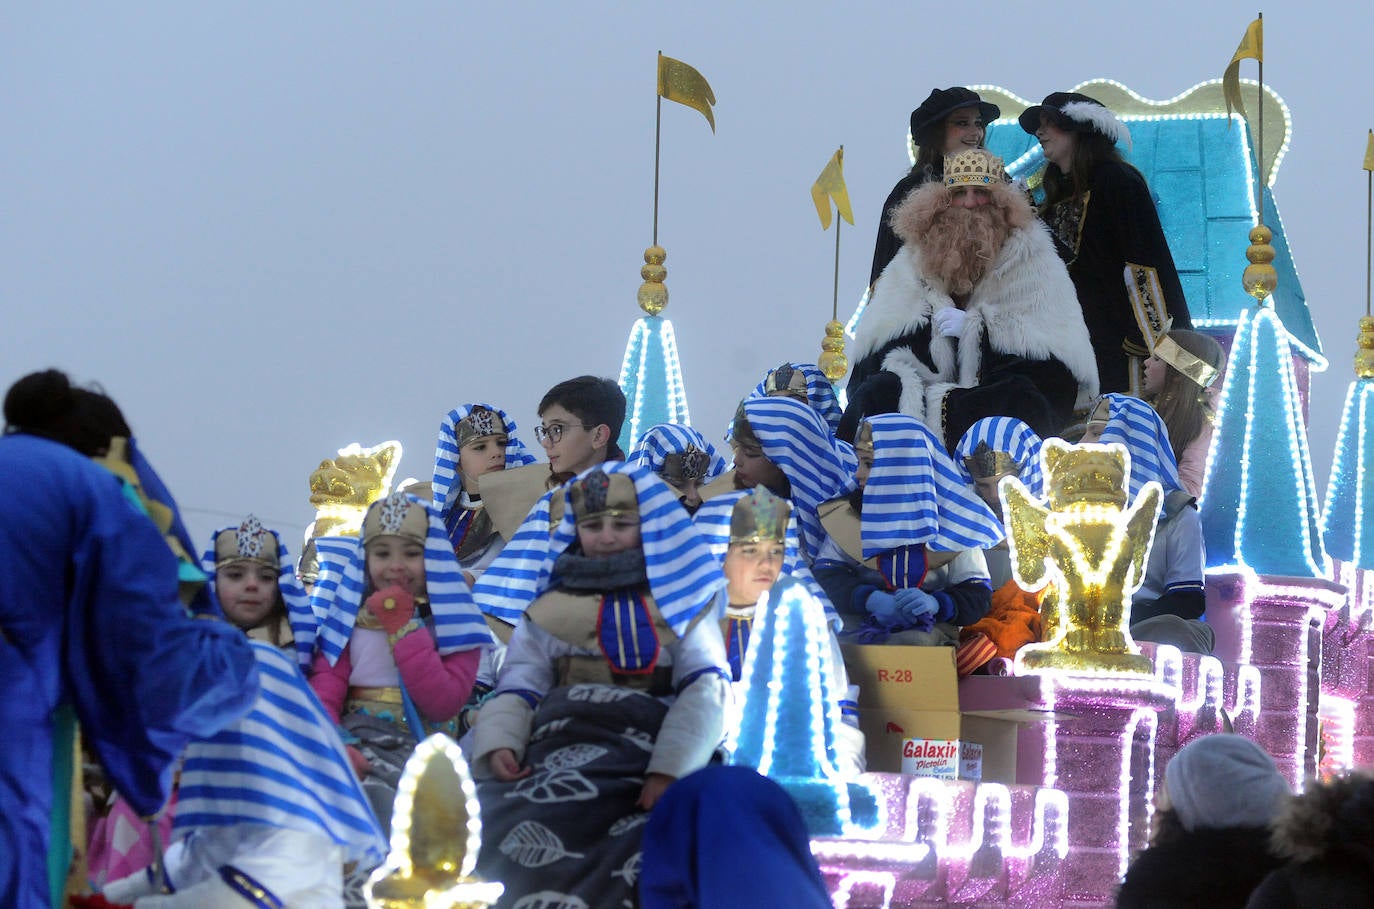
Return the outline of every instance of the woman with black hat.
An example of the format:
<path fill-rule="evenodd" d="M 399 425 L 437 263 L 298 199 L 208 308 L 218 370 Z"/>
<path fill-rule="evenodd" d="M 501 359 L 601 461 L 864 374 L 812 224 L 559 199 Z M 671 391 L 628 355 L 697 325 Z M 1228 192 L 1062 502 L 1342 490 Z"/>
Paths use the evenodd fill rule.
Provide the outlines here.
<path fill-rule="evenodd" d="M 967 88 L 957 86 L 945 89 L 933 89 L 925 101 L 910 115 L 910 138 L 917 147 L 916 159 L 910 171 L 896 185 L 884 203 L 878 229 L 870 280 L 870 289 L 901 247 L 902 243 L 889 224 L 890 215 L 912 190 L 943 175 L 943 157 L 970 148 L 983 147 L 986 125 L 1000 116 L 1000 109 L 994 104 L 983 101 L 977 93 Z"/>
<path fill-rule="evenodd" d="M 1094 349 L 1102 392 L 1122 392 L 1137 396 L 1143 393 L 1143 365 L 1157 340 L 1170 328 L 1191 328 L 1191 322 L 1183 290 L 1150 191 L 1141 173 L 1125 161 L 1115 145 L 1131 141 L 1128 129 L 1111 111 L 1093 98 L 1074 92 L 1053 92 L 1040 104 L 1029 107 L 1018 118 L 1023 130 L 1038 137 L 1047 163 L 1043 180 L 1045 198 L 1039 212 L 1054 237 L 1056 248 L 1069 269 Z"/>

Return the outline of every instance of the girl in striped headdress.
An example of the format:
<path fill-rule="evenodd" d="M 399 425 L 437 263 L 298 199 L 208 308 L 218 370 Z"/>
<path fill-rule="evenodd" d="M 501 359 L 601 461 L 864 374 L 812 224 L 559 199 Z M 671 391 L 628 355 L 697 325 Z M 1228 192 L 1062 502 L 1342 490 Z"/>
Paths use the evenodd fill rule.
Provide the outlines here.
<path fill-rule="evenodd" d="M 484 403 L 463 404 L 449 412 L 441 424 L 437 443 L 432 488 L 434 505 L 443 517 L 448 536 L 470 586 L 500 552 L 502 543 L 478 492 L 477 478 L 488 473 L 531 464 L 536 460 L 516 436 L 516 424 L 503 410 Z"/>
<path fill-rule="evenodd" d="M 265 641 L 279 648 L 294 651 L 302 669 L 309 669 L 316 641 L 317 623 L 306 593 L 297 580 L 292 561 L 277 532 L 264 527 L 258 518 L 249 514 L 239 525 L 222 528 L 216 532 L 201 560 L 202 567 L 212 578 L 212 593 L 228 621 L 245 631 L 250 639 Z"/>
<path fill-rule="evenodd" d="M 432 731 L 457 731 L 452 723 L 471 693 L 482 647 L 492 642 L 485 621 L 473 603 L 441 519 L 430 504 L 404 492 L 395 492 L 370 506 L 351 558 L 334 590 L 320 634 L 310 682 L 329 714 L 360 741 L 353 759 L 367 775 L 364 784 L 378 817 L 386 824 L 403 764 L 417 742 Z"/>
<path fill-rule="evenodd" d="M 474 728 L 473 765 L 483 806 L 483 853 L 478 872 L 505 883 L 509 900 L 536 891 L 599 906 L 634 899 L 640 827 L 626 819 L 651 808 L 671 781 L 705 765 L 721 740 L 728 688 L 725 653 L 717 619 L 724 609 L 724 580 L 707 544 L 667 486 L 643 466 L 607 462 L 581 473 L 566 485 L 538 598 L 529 606 L 511 638 L 496 688 Z M 549 853 L 574 861 L 544 862 Z"/>
<path fill-rule="evenodd" d="M 1211 653 L 1215 638 L 1211 628 L 1200 621 L 1206 607 L 1204 583 L 1205 551 L 1200 515 L 1195 498 L 1182 487 L 1165 423 L 1156 411 L 1145 401 L 1123 394 L 1112 393 L 1101 396 L 1091 413 L 1081 442 L 1120 443 L 1130 454 L 1129 501 L 1134 501 L 1147 482 L 1157 481 L 1163 489 L 1164 501 L 1146 568 L 1145 579 L 1134 595 L 1130 621 L 1132 638 L 1174 645 L 1188 652 Z"/>
<path fill-rule="evenodd" d="M 812 408 L 790 397 L 746 398 L 737 409 L 734 425 L 735 485 L 744 489 L 762 486 L 791 501 L 798 524 L 801 553 L 809 565 L 815 559 L 824 536 L 817 510 L 823 503 L 853 491 L 856 483 L 852 470 L 846 468 L 846 460 L 829 427 Z"/>
<path fill-rule="evenodd" d="M 644 466 L 656 474 L 679 494 L 679 500 L 690 515 L 695 513 L 702 503 L 700 488 L 725 472 L 725 461 L 711 444 L 700 433 L 688 426 L 674 423 L 663 423 L 651 427 L 643 436 L 627 458 L 627 462 Z"/>
<path fill-rule="evenodd" d="M 837 608 L 884 640 L 889 634 L 904 633 L 907 643 L 946 643 L 954 641 L 954 627 L 974 622 L 987 613 L 992 593 L 982 549 L 1002 540 L 1003 530 L 995 515 L 968 485 L 939 440 L 921 421 L 901 413 L 869 417 L 860 424 L 855 445 L 859 458 L 858 482 L 862 493 L 829 504 L 822 513 L 828 537 L 813 571 Z"/>

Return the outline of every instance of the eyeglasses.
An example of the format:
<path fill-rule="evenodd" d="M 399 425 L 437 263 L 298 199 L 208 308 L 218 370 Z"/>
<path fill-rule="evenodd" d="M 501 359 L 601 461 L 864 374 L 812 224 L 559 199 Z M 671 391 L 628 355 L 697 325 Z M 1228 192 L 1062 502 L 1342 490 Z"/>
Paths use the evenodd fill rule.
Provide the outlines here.
<path fill-rule="evenodd" d="M 589 431 L 594 426 L 587 424 L 565 424 L 556 422 L 546 425 L 542 425 L 534 427 L 534 433 L 538 442 L 542 443 L 547 440 L 555 445 L 559 442 L 565 430 L 573 426 L 578 426 Z"/>

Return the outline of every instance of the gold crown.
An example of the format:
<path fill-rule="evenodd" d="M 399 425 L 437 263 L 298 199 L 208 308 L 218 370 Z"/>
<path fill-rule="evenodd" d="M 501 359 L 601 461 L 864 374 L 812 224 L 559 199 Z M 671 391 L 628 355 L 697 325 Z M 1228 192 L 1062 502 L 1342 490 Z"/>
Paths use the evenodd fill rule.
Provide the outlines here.
<path fill-rule="evenodd" d="M 986 479 L 1006 474 L 1019 475 L 1024 465 L 1014 460 L 1008 452 L 994 450 L 984 441 L 980 441 L 970 456 L 963 457 L 963 462 L 973 479 Z"/>
<path fill-rule="evenodd" d="M 373 503 L 367 512 L 362 525 L 362 538 L 366 543 L 379 536 L 397 536 L 424 543 L 428 534 L 429 526 L 428 511 L 422 502 L 411 501 L 404 492 L 397 491 Z"/>
<path fill-rule="evenodd" d="M 791 509 L 789 501 L 772 493 L 762 486 L 756 486 L 739 499 L 733 506 L 730 525 L 730 543 L 774 541 L 785 542 L 787 526 Z"/>
<path fill-rule="evenodd" d="M 710 455 L 690 443 L 683 451 L 664 454 L 662 468 L 659 472 L 660 477 L 668 484 L 676 488 L 681 487 L 687 480 L 701 480 L 710 468 Z"/>
<path fill-rule="evenodd" d="M 1075 446 L 1057 439 L 1047 439 L 1043 450 L 1046 489 L 1049 506 L 1054 511 L 1068 510 L 1072 505 L 1105 504 L 1124 509 L 1128 496 L 1127 481 L 1128 455 L 1122 446 L 1115 444 L 1105 446 L 1095 444 Z"/>
<path fill-rule="evenodd" d="M 770 371 L 765 379 L 764 388 L 766 396 L 782 396 L 791 397 L 804 403 L 808 403 L 807 382 L 805 374 L 789 363 L 785 363 Z"/>
<path fill-rule="evenodd" d="M 1005 182 L 1005 172 L 1002 159 L 983 149 L 969 149 L 954 155 L 945 157 L 943 166 L 944 186 L 949 187 L 968 185 L 996 186 Z"/>
<path fill-rule="evenodd" d="M 625 474 L 608 474 L 599 469 L 595 469 L 583 477 L 571 483 L 568 489 L 568 504 L 572 511 L 577 524 L 605 515 L 615 516 L 626 514 L 638 516 L 638 501 L 633 479 Z"/>
<path fill-rule="evenodd" d="M 505 424 L 498 413 L 480 405 L 472 408 L 468 415 L 456 424 L 457 445 L 460 448 L 480 439 L 493 436 L 506 434 Z"/>
<path fill-rule="evenodd" d="M 217 534 L 214 543 L 216 568 L 237 561 L 246 561 L 274 568 L 279 567 L 278 550 L 275 538 L 270 531 L 266 530 L 259 519 L 250 513 L 237 528 L 226 528 Z"/>

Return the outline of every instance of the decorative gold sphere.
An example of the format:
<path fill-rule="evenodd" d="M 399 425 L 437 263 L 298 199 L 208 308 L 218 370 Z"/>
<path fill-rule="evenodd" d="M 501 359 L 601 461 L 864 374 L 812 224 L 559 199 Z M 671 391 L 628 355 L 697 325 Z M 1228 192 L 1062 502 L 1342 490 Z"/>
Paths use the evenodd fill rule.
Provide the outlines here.
<path fill-rule="evenodd" d="M 1246 293 L 1262 302 L 1272 294 L 1278 283 L 1277 273 L 1272 264 L 1276 254 L 1271 244 L 1272 232 L 1261 223 L 1248 232 L 1251 243 L 1246 252 L 1247 260 L 1252 264 L 1245 269 L 1242 276 L 1242 283 Z"/>
<path fill-rule="evenodd" d="M 668 302 L 668 291 L 664 283 L 666 276 L 666 269 L 662 264 L 666 259 L 666 250 L 660 246 L 651 246 L 644 251 L 645 265 L 641 267 L 640 273 L 644 281 L 637 292 L 637 302 L 642 310 L 652 316 L 657 316 L 665 309 Z"/>
<path fill-rule="evenodd" d="M 1374 378 L 1374 319 L 1369 316 L 1359 318 L 1359 336 L 1357 342 L 1358 346 L 1354 362 L 1356 377 L 1361 378 Z"/>
<path fill-rule="evenodd" d="M 848 371 L 848 363 L 844 353 L 844 326 L 838 321 L 832 320 L 825 325 L 825 336 L 821 342 L 822 353 L 818 359 L 817 365 L 826 378 L 833 382 L 842 378 Z"/>

